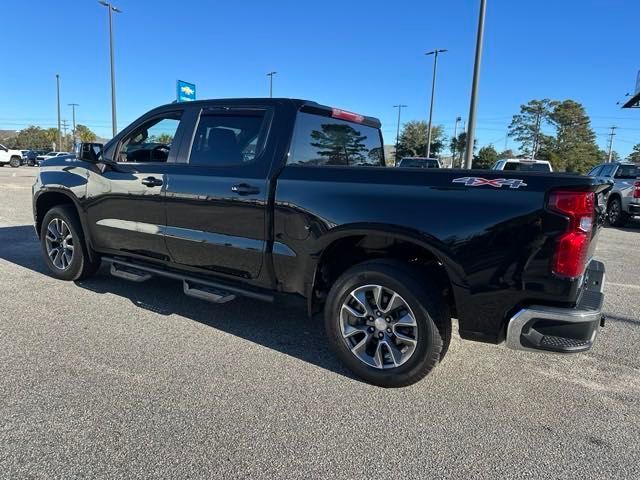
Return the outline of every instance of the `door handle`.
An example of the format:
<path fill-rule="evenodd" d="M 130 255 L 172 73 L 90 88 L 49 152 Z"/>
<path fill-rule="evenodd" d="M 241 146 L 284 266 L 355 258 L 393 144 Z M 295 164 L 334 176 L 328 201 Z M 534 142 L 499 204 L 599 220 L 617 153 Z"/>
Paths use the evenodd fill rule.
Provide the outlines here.
<path fill-rule="evenodd" d="M 141 181 L 142 184 L 148 186 L 146 187 L 162 186 L 163 183 L 161 179 L 158 179 L 154 177 L 150 176 L 143 179 Z"/>
<path fill-rule="evenodd" d="M 241 183 L 233 186 L 231 188 L 232 191 L 240 195 L 245 195 L 256 194 L 260 193 L 260 188 L 245 183 Z"/>

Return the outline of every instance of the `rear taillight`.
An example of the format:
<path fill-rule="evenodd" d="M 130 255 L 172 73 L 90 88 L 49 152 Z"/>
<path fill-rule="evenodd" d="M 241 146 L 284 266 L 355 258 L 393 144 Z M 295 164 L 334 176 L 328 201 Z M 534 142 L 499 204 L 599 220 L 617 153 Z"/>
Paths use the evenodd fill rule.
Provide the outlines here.
<path fill-rule="evenodd" d="M 634 184 L 633 197 L 634 198 L 640 198 L 640 181 L 636 181 Z"/>
<path fill-rule="evenodd" d="M 550 194 L 549 201 L 549 208 L 564 215 L 569 218 L 569 228 L 558 240 L 553 261 L 553 272 L 558 275 L 573 278 L 579 277 L 584 273 L 594 221 L 595 194 L 591 192 L 565 191 L 555 191 Z"/>

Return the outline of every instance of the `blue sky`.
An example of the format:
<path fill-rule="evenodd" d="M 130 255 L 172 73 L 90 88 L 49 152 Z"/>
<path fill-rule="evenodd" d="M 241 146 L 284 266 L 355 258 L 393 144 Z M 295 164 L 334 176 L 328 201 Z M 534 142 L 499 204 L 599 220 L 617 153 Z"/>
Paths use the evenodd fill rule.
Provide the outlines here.
<path fill-rule="evenodd" d="M 393 104 L 407 104 L 402 120 L 426 119 L 433 59 L 422 54 L 437 47 L 450 50 L 440 57 L 434 123 L 442 124 L 451 136 L 456 115 L 467 119 L 479 0 L 309 1 L 269 0 L 218 1 L 120 0 L 113 2 L 125 12 L 114 16 L 118 115 L 120 129 L 150 108 L 174 100 L 176 78 L 196 83 L 198 98 L 268 96 L 268 72 L 275 69 L 274 96 L 302 97 L 381 118 L 386 144 L 395 142 L 396 114 Z M 634 88 L 640 61 L 637 23 L 640 18 L 639 0 L 488 0 L 485 43 L 479 101 L 477 138 L 480 146 L 492 142 L 499 150 L 505 147 L 506 126 L 521 104 L 533 98 L 574 99 L 585 104 L 602 147 L 606 147 L 608 127 L 619 126 L 613 147 L 625 156 L 640 139 L 640 110 L 621 110 L 615 103 Z M 3 73 L 0 77 L 0 129 L 18 129 L 31 124 L 56 126 L 55 73 L 61 74 L 62 117 L 71 122 L 70 102 L 79 103 L 76 122 L 86 124 L 103 137 L 110 136 L 110 103 L 107 10 L 94 0 L 3 0 Z"/>

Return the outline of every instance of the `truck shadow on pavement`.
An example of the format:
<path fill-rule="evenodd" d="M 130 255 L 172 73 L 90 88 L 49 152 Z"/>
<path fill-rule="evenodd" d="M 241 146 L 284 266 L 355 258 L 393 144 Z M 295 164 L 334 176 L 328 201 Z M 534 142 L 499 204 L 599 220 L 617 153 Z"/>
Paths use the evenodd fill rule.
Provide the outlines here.
<path fill-rule="evenodd" d="M 214 304 L 185 296 L 182 292 L 182 284 L 177 281 L 156 277 L 142 283 L 136 283 L 112 277 L 106 264 L 94 277 L 75 283 L 78 287 L 100 294 L 111 294 L 126 298 L 137 307 L 165 316 L 175 314 L 258 344 L 349 378 L 356 379 L 338 361 L 329 348 L 320 316 L 309 319 L 305 310 L 299 306 L 291 307 L 266 303 L 242 297 L 225 304 Z M 41 256 L 39 244 L 32 226 L 16 226 L 12 227 L 0 227 L 0 258 L 43 275 L 50 276 Z M 43 288 L 33 285 L 24 285 L 24 289 Z"/>

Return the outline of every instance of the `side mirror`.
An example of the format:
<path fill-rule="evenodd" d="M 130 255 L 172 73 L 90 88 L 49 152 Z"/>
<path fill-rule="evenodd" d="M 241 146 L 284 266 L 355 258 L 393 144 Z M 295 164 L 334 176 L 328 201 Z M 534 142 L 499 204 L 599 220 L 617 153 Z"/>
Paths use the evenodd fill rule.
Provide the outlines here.
<path fill-rule="evenodd" d="M 76 156 L 78 159 L 93 163 L 99 163 L 103 147 L 102 143 L 82 143 L 77 147 Z"/>

